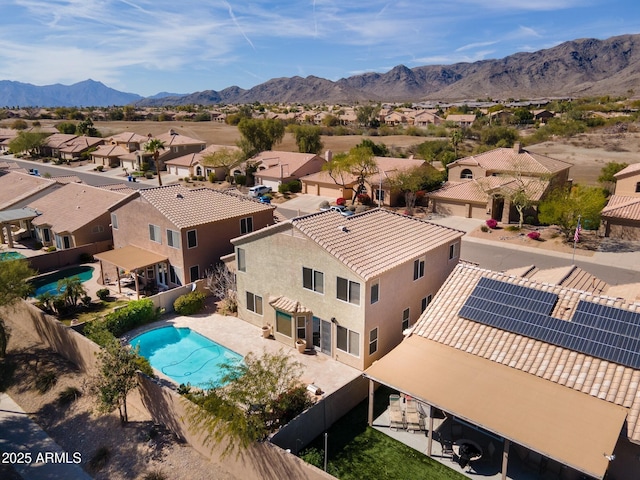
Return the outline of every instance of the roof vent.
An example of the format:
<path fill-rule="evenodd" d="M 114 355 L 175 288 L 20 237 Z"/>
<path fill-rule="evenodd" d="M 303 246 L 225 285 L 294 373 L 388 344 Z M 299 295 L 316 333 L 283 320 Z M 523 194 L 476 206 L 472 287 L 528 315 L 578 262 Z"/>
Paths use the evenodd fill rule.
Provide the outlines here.
<path fill-rule="evenodd" d="M 346 226 L 338 226 L 338 230 L 344 232 L 348 232 L 348 230 Z"/>
<path fill-rule="evenodd" d="M 181 193 L 177 193 L 179 194 L 176 194 L 176 198 L 180 199 L 184 198 L 182 194 Z"/>

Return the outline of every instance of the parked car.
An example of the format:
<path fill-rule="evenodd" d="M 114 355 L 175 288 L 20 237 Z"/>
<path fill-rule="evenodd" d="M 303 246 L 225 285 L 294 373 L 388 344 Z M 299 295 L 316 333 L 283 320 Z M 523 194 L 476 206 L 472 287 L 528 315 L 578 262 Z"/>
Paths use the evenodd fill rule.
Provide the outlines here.
<path fill-rule="evenodd" d="M 354 215 L 354 212 L 341 205 L 336 205 L 328 207 L 328 210 L 335 211 L 346 217 L 349 216 Z"/>
<path fill-rule="evenodd" d="M 271 202 L 271 198 L 268 196 L 264 195 L 259 197 L 258 196 L 258 200 L 262 203 L 266 204 L 270 204 Z"/>
<path fill-rule="evenodd" d="M 271 187 L 270 187 L 263 185 L 255 185 L 249 189 L 249 196 L 252 197 L 257 198 L 262 196 L 272 191 Z"/>

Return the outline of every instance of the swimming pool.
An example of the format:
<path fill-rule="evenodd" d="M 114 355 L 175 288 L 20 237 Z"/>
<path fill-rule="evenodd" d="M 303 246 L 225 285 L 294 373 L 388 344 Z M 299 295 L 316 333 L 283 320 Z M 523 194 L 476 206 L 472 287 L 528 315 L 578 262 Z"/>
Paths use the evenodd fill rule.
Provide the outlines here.
<path fill-rule="evenodd" d="M 65 278 L 76 277 L 80 278 L 83 283 L 92 278 L 94 268 L 89 266 L 80 266 L 78 267 L 74 267 L 38 277 L 32 280 L 31 282 L 35 289 L 35 290 L 32 296 L 37 297 L 48 292 L 54 295 L 58 293 L 57 287 L 58 285 L 58 281 Z"/>
<path fill-rule="evenodd" d="M 218 385 L 223 373 L 220 365 L 231 362 L 241 362 L 243 357 L 239 354 L 228 349 L 188 328 L 178 328 L 171 326 L 167 326 L 148 331 L 131 339 L 129 343 L 135 347 L 139 345 L 139 353 L 149 360 L 152 367 L 161 372 L 178 383 L 190 384 L 200 388 L 208 388 L 211 384 Z"/>
<path fill-rule="evenodd" d="M 26 258 L 24 255 L 18 252 L 10 251 L 6 252 L 0 252 L 0 261 L 7 260 L 21 259 Z"/>

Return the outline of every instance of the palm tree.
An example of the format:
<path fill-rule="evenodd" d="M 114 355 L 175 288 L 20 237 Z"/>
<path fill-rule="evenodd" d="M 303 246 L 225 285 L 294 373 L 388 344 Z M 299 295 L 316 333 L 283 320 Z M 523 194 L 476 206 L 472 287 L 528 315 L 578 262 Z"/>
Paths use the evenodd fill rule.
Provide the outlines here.
<path fill-rule="evenodd" d="M 153 154 L 153 156 L 157 173 L 159 186 L 162 186 L 161 173 L 161 169 L 159 160 L 160 150 L 164 150 L 166 148 L 164 142 L 155 138 L 151 138 L 145 145 L 144 150 Z"/>

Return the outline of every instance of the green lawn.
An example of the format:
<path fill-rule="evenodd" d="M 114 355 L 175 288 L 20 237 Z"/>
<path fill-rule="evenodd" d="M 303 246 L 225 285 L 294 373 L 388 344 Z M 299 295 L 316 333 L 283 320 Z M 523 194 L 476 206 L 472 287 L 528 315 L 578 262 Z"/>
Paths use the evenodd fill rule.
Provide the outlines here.
<path fill-rule="evenodd" d="M 102 317 L 113 311 L 114 307 L 123 306 L 129 303 L 129 300 L 124 300 L 106 301 L 100 300 L 92 302 L 91 308 L 72 312 L 60 318 L 61 322 L 67 325 L 70 325 L 72 320 L 74 320 L 78 323 L 90 322 Z"/>
<path fill-rule="evenodd" d="M 342 480 L 359 480 L 364 478 L 374 480 L 421 479 L 438 480 L 465 479 L 466 477 L 413 449 L 372 428 L 367 426 L 367 402 L 363 401 L 328 430 L 328 461 L 327 472 Z M 323 469 L 324 449 L 324 437 L 320 436 L 306 449 L 300 452 L 299 456 Z M 388 405 L 388 393 L 394 393 L 382 386 L 376 393 L 374 411 L 374 416 L 379 416 Z"/>

